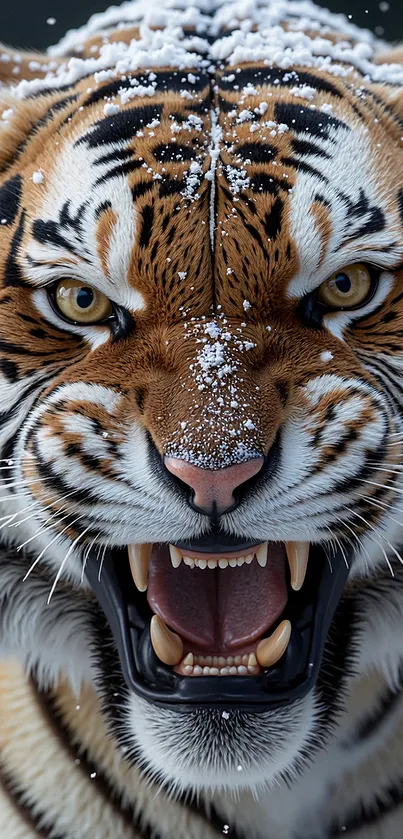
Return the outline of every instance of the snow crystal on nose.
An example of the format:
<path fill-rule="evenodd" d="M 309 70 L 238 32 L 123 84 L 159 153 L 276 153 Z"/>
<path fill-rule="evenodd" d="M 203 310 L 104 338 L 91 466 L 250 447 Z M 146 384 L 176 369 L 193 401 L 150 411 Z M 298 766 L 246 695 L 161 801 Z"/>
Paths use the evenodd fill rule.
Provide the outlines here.
<path fill-rule="evenodd" d="M 244 336 L 245 323 L 239 326 L 230 325 L 224 314 L 210 319 L 193 319 L 184 324 L 185 338 L 195 340 L 198 349 L 189 366 L 190 379 L 186 383 L 186 388 L 194 393 L 194 402 L 191 408 L 191 417 L 181 418 L 171 440 L 166 444 L 165 451 L 169 456 L 181 458 L 199 466 L 214 469 L 245 461 L 262 455 L 260 436 L 260 422 L 257 410 L 251 399 L 251 385 L 244 379 L 245 365 L 245 354 L 254 349 L 256 344 Z M 192 381 L 196 387 L 191 387 Z"/>

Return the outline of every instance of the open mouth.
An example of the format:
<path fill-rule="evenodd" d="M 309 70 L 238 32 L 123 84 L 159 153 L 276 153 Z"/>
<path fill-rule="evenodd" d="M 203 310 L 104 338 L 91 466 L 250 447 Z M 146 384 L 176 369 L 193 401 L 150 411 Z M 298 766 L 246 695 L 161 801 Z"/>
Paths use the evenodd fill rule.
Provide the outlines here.
<path fill-rule="evenodd" d="M 260 710 L 283 705 L 307 694 L 315 684 L 329 627 L 347 579 L 348 569 L 345 557 L 337 553 L 329 558 L 320 546 L 299 542 L 251 542 L 211 531 L 208 535 L 192 541 L 174 544 L 135 545 L 107 552 L 101 568 L 95 554 L 90 554 L 86 566 L 86 574 L 111 627 L 119 653 L 123 673 L 129 688 L 147 700 L 175 707 L 225 707 Z"/>

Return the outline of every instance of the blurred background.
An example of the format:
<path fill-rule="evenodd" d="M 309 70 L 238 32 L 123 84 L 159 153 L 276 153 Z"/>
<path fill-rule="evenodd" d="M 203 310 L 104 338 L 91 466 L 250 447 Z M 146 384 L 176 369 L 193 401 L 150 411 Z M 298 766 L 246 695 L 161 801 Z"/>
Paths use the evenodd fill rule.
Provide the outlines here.
<path fill-rule="evenodd" d="M 55 0 L 17 0 L 7 3 L 7 11 L 5 7 L 5 0 L 3 0 L 3 17 L 0 30 L 0 41 L 18 47 L 29 47 L 37 49 L 43 49 L 50 44 L 57 42 L 68 29 L 77 27 L 85 23 L 89 16 L 95 12 L 104 10 L 111 5 L 110 0 Z M 320 4 L 334 11 L 346 13 L 355 24 L 371 28 L 379 36 L 394 42 L 403 40 L 403 0 L 338 0 L 323 0 Z"/>

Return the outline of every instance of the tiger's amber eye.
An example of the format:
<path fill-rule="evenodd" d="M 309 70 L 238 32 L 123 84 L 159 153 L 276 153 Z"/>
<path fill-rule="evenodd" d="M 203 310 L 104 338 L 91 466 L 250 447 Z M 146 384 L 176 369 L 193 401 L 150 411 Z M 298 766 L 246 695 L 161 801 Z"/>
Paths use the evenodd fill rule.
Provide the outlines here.
<path fill-rule="evenodd" d="M 361 263 L 350 265 L 331 275 L 318 289 L 317 300 L 322 303 L 333 308 L 342 309 L 346 309 L 355 308 L 363 304 L 370 295 L 372 288 L 372 280 L 371 275 L 367 267 Z"/>
<path fill-rule="evenodd" d="M 95 324 L 106 319 L 112 312 L 112 305 L 108 298 L 103 294 L 94 288 L 73 279 L 63 279 L 57 285 L 54 299 L 58 309 L 62 315 L 70 321 L 85 324 Z"/>

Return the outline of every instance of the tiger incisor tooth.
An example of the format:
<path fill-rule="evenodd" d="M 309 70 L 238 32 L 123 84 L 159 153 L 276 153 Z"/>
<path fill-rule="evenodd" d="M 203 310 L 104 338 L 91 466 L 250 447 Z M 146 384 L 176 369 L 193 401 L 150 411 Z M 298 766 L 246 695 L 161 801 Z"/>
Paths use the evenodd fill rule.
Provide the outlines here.
<path fill-rule="evenodd" d="M 286 542 L 285 546 L 291 574 L 291 587 L 296 591 L 300 590 L 304 582 L 308 563 L 310 544 L 309 542 Z"/>
<path fill-rule="evenodd" d="M 162 662 L 170 666 L 179 664 L 183 656 L 183 644 L 181 638 L 170 630 L 159 616 L 154 615 L 151 621 L 150 630 L 152 645 L 157 656 Z"/>
<path fill-rule="evenodd" d="M 291 622 L 284 619 L 270 637 L 262 640 L 257 646 L 256 653 L 256 657 L 257 661 L 262 667 L 267 668 L 273 666 L 282 656 L 286 650 L 290 639 L 291 631 Z"/>
<path fill-rule="evenodd" d="M 148 574 L 152 548 L 152 544 L 130 544 L 128 547 L 128 553 L 130 566 L 133 579 L 137 588 L 141 592 L 146 592 L 148 585 Z"/>

